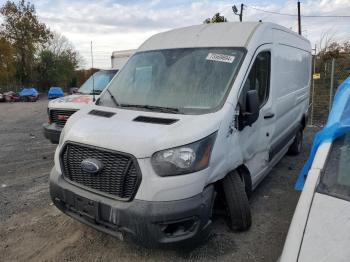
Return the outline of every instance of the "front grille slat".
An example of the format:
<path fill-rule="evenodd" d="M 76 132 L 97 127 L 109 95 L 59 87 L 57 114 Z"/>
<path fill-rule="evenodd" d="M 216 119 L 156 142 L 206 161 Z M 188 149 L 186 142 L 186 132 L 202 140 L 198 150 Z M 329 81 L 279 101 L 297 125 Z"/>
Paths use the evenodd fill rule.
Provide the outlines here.
<path fill-rule="evenodd" d="M 50 112 L 50 118 L 51 122 L 56 124 L 57 125 L 61 127 L 65 127 L 64 126 L 70 116 L 76 112 L 76 110 L 65 110 L 51 109 Z"/>
<path fill-rule="evenodd" d="M 112 196 L 122 200 L 128 201 L 132 199 L 136 193 L 141 177 L 136 160 L 133 156 L 122 153 L 75 143 L 68 142 L 64 147 L 61 153 L 61 164 L 64 177 L 69 180 L 77 184 Z M 103 165 L 102 170 L 97 174 L 90 174 L 82 170 L 81 166 L 81 162 L 88 158 L 93 158 L 99 160 Z"/>

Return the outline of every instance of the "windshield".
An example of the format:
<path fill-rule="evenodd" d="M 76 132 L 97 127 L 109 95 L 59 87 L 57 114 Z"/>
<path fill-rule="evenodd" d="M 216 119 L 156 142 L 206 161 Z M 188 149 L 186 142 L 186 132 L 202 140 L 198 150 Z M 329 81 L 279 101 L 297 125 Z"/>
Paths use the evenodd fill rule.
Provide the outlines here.
<path fill-rule="evenodd" d="M 330 195 L 350 201 L 350 142 L 350 133 L 347 133 L 334 141 L 327 161 L 325 171 L 321 178 L 321 180 L 317 191 L 324 194 Z"/>
<path fill-rule="evenodd" d="M 195 48 L 187 49 L 172 49 L 151 51 L 136 53 L 113 80 L 109 86 L 109 90 L 102 95 L 100 99 L 100 105 L 109 106 L 124 106 L 149 109 L 162 108 L 175 109 L 182 113 L 199 113 L 211 111 L 220 105 L 223 101 L 232 83 L 244 54 L 242 49 L 228 48 Z M 112 102 L 114 96 L 118 103 Z"/>
<path fill-rule="evenodd" d="M 110 81 L 114 76 L 116 74 L 117 70 L 103 70 L 95 73 L 87 80 L 83 83 L 83 85 L 79 88 L 78 92 L 84 94 L 93 94 L 93 89 L 95 92 L 95 94 L 100 94 L 105 88 Z"/>

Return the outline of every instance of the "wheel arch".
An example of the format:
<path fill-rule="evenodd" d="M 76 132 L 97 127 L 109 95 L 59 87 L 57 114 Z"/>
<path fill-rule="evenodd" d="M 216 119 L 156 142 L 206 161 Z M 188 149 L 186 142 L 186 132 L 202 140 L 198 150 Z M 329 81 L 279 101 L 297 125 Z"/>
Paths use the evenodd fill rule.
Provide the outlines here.
<path fill-rule="evenodd" d="M 248 168 L 243 164 L 236 168 L 236 169 L 243 179 L 244 179 L 245 189 L 246 193 L 249 198 L 252 192 L 252 181 L 250 172 Z"/>
<path fill-rule="evenodd" d="M 245 190 L 247 194 L 248 198 L 251 194 L 253 189 L 251 175 L 249 169 L 243 164 L 235 168 L 226 174 L 226 176 L 219 180 L 215 182 L 215 184 L 220 185 L 225 177 L 231 173 L 235 171 L 239 172 L 238 173 L 244 181 L 245 186 Z M 222 189 L 219 185 L 219 190 L 223 190 Z"/>
<path fill-rule="evenodd" d="M 305 114 L 304 113 L 301 119 L 301 123 L 300 121 L 302 128 L 302 129 L 306 129 L 305 128 L 307 124 L 308 118 L 309 117 Z"/>

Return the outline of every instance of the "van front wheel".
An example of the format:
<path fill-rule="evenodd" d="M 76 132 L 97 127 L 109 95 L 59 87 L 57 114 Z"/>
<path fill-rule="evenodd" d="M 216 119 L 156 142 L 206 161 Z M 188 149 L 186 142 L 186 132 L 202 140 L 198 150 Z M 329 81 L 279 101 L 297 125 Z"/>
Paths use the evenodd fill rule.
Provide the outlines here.
<path fill-rule="evenodd" d="M 237 171 L 233 171 L 226 176 L 223 180 L 223 189 L 225 196 L 227 206 L 228 216 L 228 220 L 230 228 L 235 231 L 244 231 L 249 229 L 251 225 L 251 221 L 252 221 L 250 208 L 247 195 L 245 191 L 245 187 L 241 177 Z"/>

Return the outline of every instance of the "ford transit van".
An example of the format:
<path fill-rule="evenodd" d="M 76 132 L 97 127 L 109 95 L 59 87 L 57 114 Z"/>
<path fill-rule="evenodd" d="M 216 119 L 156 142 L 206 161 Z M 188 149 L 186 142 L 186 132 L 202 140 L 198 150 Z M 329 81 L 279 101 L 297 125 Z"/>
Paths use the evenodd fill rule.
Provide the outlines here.
<path fill-rule="evenodd" d="M 78 90 L 76 93 L 68 96 L 57 98 L 53 100 L 49 101 L 47 110 L 48 116 L 48 123 L 43 123 L 43 131 L 44 135 L 51 143 L 56 144 L 59 142 L 60 135 L 63 128 L 66 122 L 70 116 L 85 106 L 93 103 L 93 98 L 99 96 L 103 90 L 108 84 L 118 71 L 118 69 L 108 69 L 106 70 L 101 70 L 95 73 L 86 80 Z"/>
<path fill-rule="evenodd" d="M 228 225 L 235 231 L 248 230 L 252 222 L 248 197 L 277 162 L 287 153 L 298 154 L 302 147 L 303 130 L 307 122 L 311 66 L 311 49 L 309 41 L 284 27 L 270 23 L 232 23 L 206 24 L 177 29 L 155 35 L 144 42 L 111 82 L 94 104 L 84 108 L 70 118 L 62 132 L 55 156 L 55 165 L 50 174 L 50 193 L 54 204 L 66 214 L 92 227 L 115 236 L 123 236 L 149 246 L 164 246 L 178 244 L 198 243 L 206 237 L 210 229 L 214 204 L 218 201 L 226 206 Z"/>

